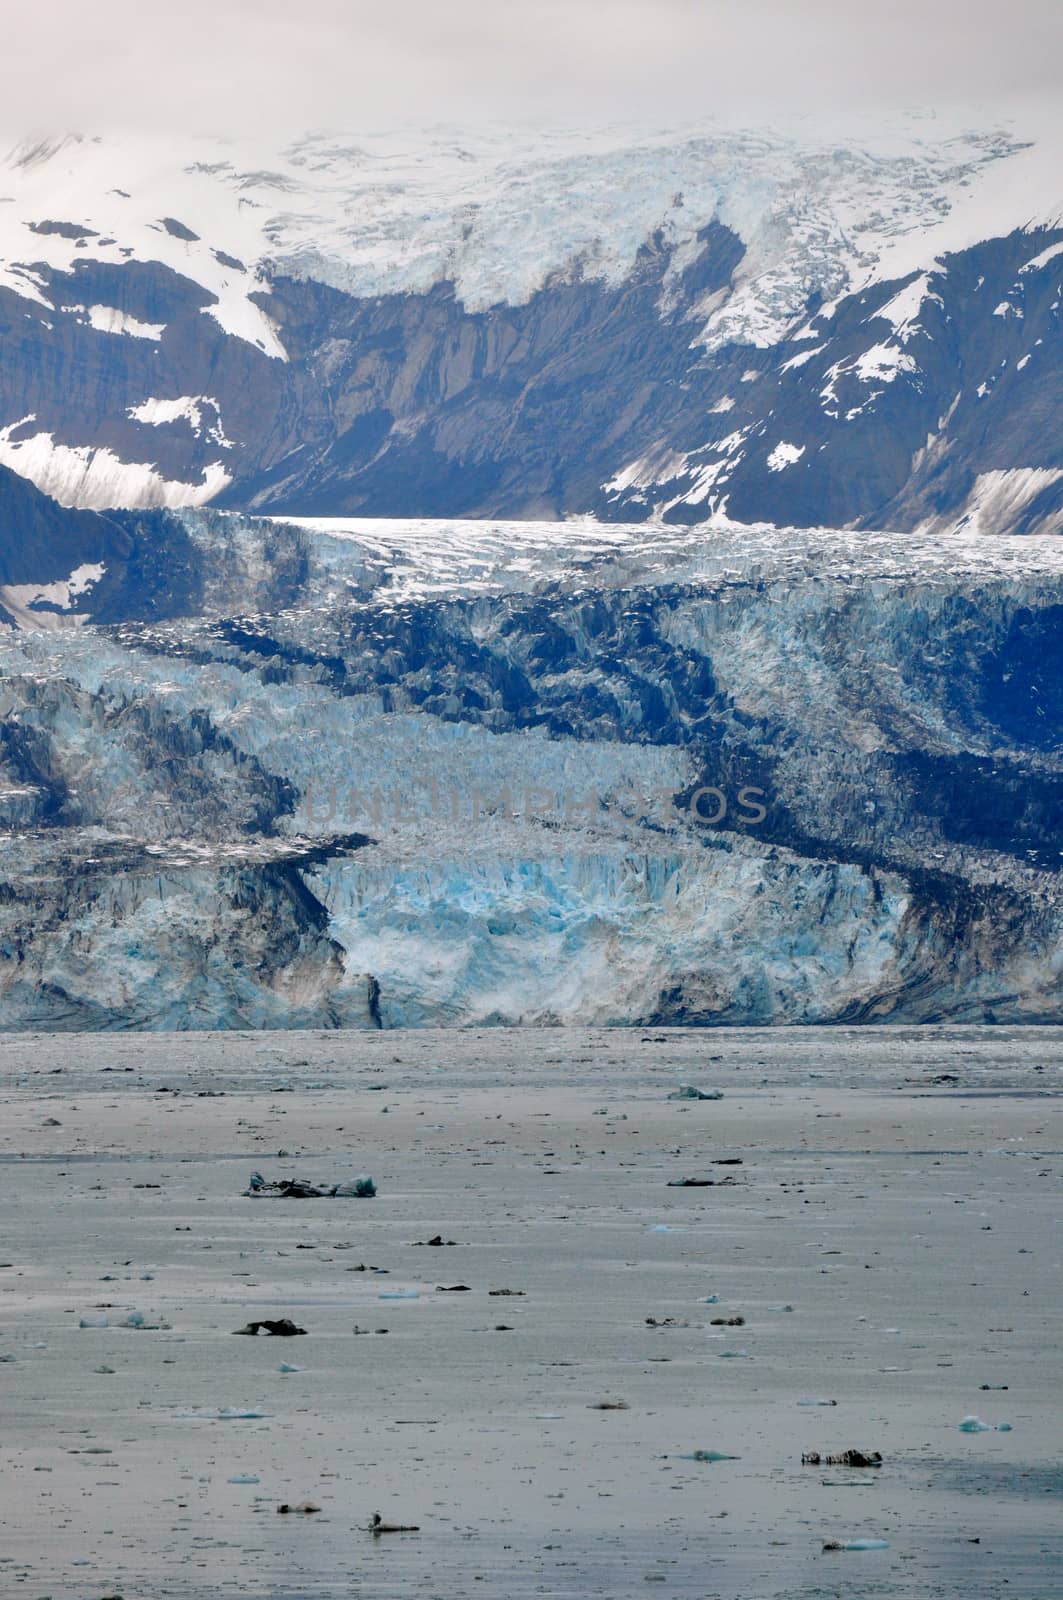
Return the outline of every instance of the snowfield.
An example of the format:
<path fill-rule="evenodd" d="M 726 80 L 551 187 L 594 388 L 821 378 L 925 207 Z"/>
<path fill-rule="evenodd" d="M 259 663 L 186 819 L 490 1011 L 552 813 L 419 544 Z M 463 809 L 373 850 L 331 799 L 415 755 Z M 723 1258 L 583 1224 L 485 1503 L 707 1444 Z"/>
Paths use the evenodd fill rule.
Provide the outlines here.
<path fill-rule="evenodd" d="M 624 128 L 564 132 L 509 128 L 307 137 L 275 150 L 236 141 L 174 143 L 171 139 L 60 138 L 19 143 L 0 168 L 0 283 L 49 312 L 54 310 L 34 273 L 35 262 L 66 272 L 83 260 L 160 262 L 200 284 L 212 299 L 204 309 L 228 332 L 283 360 L 284 347 L 254 296 L 276 274 L 313 279 L 360 297 L 422 290 L 449 279 L 468 310 L 525 302 L 556 273 L 621 282 L 650 238 L 677 248 L 675 272 L 698 256 L 700 231 L 715 220 L 735 231 L 748 247 L 733 293 L 722 305 L 705 305 L 691 340 L 710 349 L 732 340 L 767 347 L 795 326 L 810 295 L 829 302 L 866 285 L 932 267 L 944 252 L 1063 215 L 1055 128 L 966 127 L 915 117 L 856 138 L 705 126 L 637 131 Z M 133 326 L 107 307 L 93 307 L 94 326 L 156 338 L 160 330 Z M 896 308 L 898 328 L 918 313 L 915 292 Z"/>

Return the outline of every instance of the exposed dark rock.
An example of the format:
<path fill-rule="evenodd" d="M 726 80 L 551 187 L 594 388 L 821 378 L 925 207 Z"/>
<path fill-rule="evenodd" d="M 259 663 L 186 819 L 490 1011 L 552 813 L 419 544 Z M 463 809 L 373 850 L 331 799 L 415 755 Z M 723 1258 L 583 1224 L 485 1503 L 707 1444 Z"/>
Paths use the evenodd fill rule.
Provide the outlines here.
<path fill-rule="evenodd" d="M 68 446 L 110 448 L 123 463 L 155 463 L 165 480 L 196 490 L 207 467 L 219 464 L 232 479 L 218 506 L 316 515 L 561 517 L 588 510 L 607 520 L 695 523 L 723 504 L 736 520 L 807 526 L 890 527 L 978 525 L 979 481 L 991 473 L 1041 469 L 1022 492 L 989 503 L 987 532 L 1063 528 L 1063 453 L 1054 424 L 1062 375 L 1057 262 L 1040 259 L 1063 235 L 1052 227 L 1016 232 L 946 256 L 930 275 L 917 323 L 899 345 L 882 311 L 911 280 L 886 282 L 813 310 L 802 336 L 762 350 L 736 343 L 707 353 L 692 342 L 694 309 L 709 296 L 732 289 L 745 247 L 729 229 L 712 222 L 700 233 L 701 252 L 680 271 L 661 237 L 648 238 L 628 277 L 616 284 L 577 276 L 551 279 L 524 303 L 469 312 L 447 281 L 424 292 L 355 297 L 320 283 L 274 275 L 256 299 L 280 331 L 287 363 L 226 332 L 208 315 L 210 293 L 161 263 L 81 261 L 68 273 L 32 264 L 56 313 L 55 320 L 26 315 L 26 299 L 0 289 L 0 426 L 24 423 Z M 227 442 L 182 420 L 151 428 L 133 414 L 146 397 L 208 396 Z M 91 325 L 81 312 L 96 303 L 163 330 L 157 339 L 119 337 Z M 197 237 L 185 222 L 165 217 L 159 227 L 189 243 Z M 44 221 L 37 229 L 81 236 L 78 223 Z M 244 264 L 217 250 L 214 257 L 234 272 Z M 773 454 L 782 443 L 793 457 L 780 465 Z"/>

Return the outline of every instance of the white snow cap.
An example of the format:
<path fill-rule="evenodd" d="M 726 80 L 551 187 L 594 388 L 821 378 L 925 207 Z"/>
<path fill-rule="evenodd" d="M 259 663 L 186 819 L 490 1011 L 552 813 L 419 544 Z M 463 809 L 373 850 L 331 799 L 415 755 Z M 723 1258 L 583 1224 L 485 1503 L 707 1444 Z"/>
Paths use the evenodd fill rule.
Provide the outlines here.
<path fill-rule="evenodd" d="M 500 302 L 523 303 L 556 272 L 619 282 L 631 269 L 641 246 L 658 230 L 676 250 L 674 273 L 698 256 L 698 233 L 715 220 L 736 232 L 748 247 L 730 295 L 706 302 L 691 337 L 710 347 L 735 339 L 762 346 L 798 329 L 811 292 L 830 300 L 879 280 L 927 271 L 948 251 L 1063 215 L 1057 126 L 946 128 L 940 120 L 915 116 L 872 128 L 827 135 L 807 127 L 781 134 L 709 123 L 685 128 L 569 130 L 487 128 L 304 138 L 279 149 L 251 141 L 186 141 L 150 136 L 40 140 L 20 144 L 0 165 L 0 284 L 53 312 L 39 263 L 67 272 L 83 261 L 156 261 L 200 285 L 213 297 L 204 310 L 228 332 L 283 360 L 283 338 L 257 299 L 273 274 L 312 278 L 359 296 L 426 289 L 447 278 L 470 311 Z M 80 313 L 109 331 L 151 338 L 164 331 L 96 305 Z M 900 327 L 918 315 L 924 280 L 890 310 Z M 661 312 L 671 309 L 667 284 Z"/>

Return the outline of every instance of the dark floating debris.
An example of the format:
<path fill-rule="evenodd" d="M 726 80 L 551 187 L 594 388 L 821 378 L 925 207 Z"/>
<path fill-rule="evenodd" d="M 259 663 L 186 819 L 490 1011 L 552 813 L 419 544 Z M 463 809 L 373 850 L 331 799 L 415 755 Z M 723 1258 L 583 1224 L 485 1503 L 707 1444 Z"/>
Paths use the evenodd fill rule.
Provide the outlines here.
<path fill-rule="evenodd" d="M 630 1409 L 628 1402 L 622 1400 L 610 1401 L 607 1400 L 594 1403 L 587 1408 L 589 1409 L 606 1412 L 613 1412 L 626 1411 Z"/>
<path fill-rule="evenodd" d="M 278 1514 L 288 1514 L 309 1515 L 319 1513 L 322 1507 L 308 1500 L 297 1504 L 281 1503 L 277 1508 Z"/>
<path fill-rule="evenodd" d="M 265 1319 L 250 1322 L 242 1328 L 233 1332 L 237 1335 L 256 1336 L 263 1333 L 271 1336 L 288 1337 L 305 1335 L 308 1331 L 287 1318 Z"/>
<path fill-rule="evenodd" d="M 718 1326 L 739 1327 L 745 1325 L 745 1318 L 740 1315 L 727 1318 L 714 1318 L 710 1320 L 710 1326 Z"/>
<path fill-rule="evenodd" d="M 671 1101 L 717 1101 L 723 1099 L 723 1092 L 717 1089 L 703 1090 L 691 1085 L 684 1085 L 668 1094 L 667 1099 Z"/>
<path fill-rule="evenodd" d="M 865 1453 L 857 1449 L 850 1449 L 838 1454 L 822 1454 L 818 1452 L 810 1452 L 802 1455 L 802 1465 L 824 1466 L 843 1466 L 853 1468 L 880 1468 L 884 1462 L 880 1452 Z"/>
<path fill-rule="evenodd" d="M 740 1181 L 734 1174 L 728 1174 L 719 1178 L 701 1177 L 687 1177 L 668 1181 L 668 1187 L 687 1188 L 695 1188 L 717 1186 L 734 1186 Z M 729 1165 L 734 1163 L 724 1161 L 719 1164 Z"/>
<path fill-rule="evenodd" d="M 244 1196 L 259 1197 L 304 1199 L 309 1198 L 364 1198 L 376 1196 L 377 1188 L 373 1179 L 365 1175 L 360 1175 L 351 1180 L 329 1185 L 319 1185 L 300 1178 L 267 1181 L 260 1172 L 252 1172 L 249 1187 L 243 1192 Z"/>
<path fill-rule="evenodd" d="M 419 1525 L 408 1525 L 385 1522 L 379 1512 L 374 1512 L 369 1531 L 375 1536 L 396 1533 L 416 1532 L 420 1530 Z"/>
<path fill-rule="evenodd" d="M 425 1241 L 415 1241 L 415 1247 L 432 1247 L 434 1248 L 455 1246 L 457 1242 L 451 1239 L 444 1239 L 441 1235 L 437 1235 Z"/>

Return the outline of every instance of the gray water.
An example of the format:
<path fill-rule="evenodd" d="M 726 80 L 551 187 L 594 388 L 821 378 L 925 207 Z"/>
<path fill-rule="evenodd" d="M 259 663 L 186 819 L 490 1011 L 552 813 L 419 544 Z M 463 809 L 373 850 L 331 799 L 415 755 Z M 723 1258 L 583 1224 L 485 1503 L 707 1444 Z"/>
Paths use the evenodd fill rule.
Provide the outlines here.
<path fill-rule="evenodd" d="M 0 1260 L 0 1481 L 0 1592 L 66 1600 L 166 1600 L 655 1595 L 725 1600 L 1062 1595 L 1059 1173 L 1063 1141 L 1063 1029 L 802 1030 L 15 1036 L 0 1038 L 0 1178 L 6 1193 Z M 380 1186 L 373 1201 L 271 1201 L 242 1196 L 252 1171 L 333 1181 L 367 1170 Z M 881 1450 L 881 1470 L 801 1466 L 802 1451 Z M 287 1315 L 309 1331 L 300 1339 L 232 1338 L 247 1320 Z M 366 1525 L 376 1509 L 420 1530 L 373 1540 Z M 884 1551 L 824 1552 L 828 1540 L 885 1538 Z M 216 1421 L 195 1413 L 227 1406 L 261 1409 L 262 1418 Z M 718 1102 L 670 1101 L 686 1083 L 723 1091 Z M 964 1435 L 957 1425 L 969 1412 L 1012 1429 Z M 719 1449 L 738 1459 L 705 1464 L 682 1460 L 694 1449 Z M 310 1500 L 319 1513 L 280 1517 L 277 1505 Z M 712 1177 L 712 1187 L 670 1187 L 682 1176 Z M 134 1309 L 161 1327 L 122 1327 Z M 380 1301 L 392 1289 L 417 1289 L 416 1300 Z"/>

